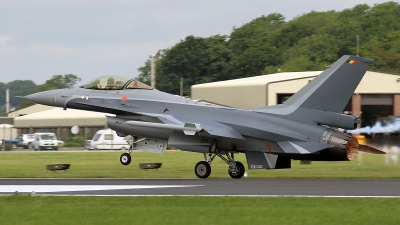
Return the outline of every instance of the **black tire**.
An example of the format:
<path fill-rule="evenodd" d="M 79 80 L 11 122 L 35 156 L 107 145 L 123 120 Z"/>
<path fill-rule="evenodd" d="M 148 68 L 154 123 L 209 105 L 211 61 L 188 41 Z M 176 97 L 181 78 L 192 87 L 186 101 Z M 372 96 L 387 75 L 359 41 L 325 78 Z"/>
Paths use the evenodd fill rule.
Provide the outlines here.
<path fill-rule="evenodd" d="M 197 163 L 194 169 L 195 173 L 198 178 L 208 178 L 211 173 L 211 167 L 209 163 L 205 161 L 201 161 Z"/>
<path fill-rule="evenodd" d="M 235 171 L 230 171 L 232 170 L 228 169 L 228 172 L 231 177 L 235 179 L 239 179 L 242 178 L 245 172 L 245 168 L 243 164 L 237 160 L 236 165 Z"/>
<path fill-rule="evenodd" d="M 130 154 L 126 153 L 124 153 L 120 156 L 120 160 L 121 164 L 125 165 L 125 166 L 130 164 L 131 160 L 131 158 Z"/>
<path fill-rule="evenodd" d="M 30 141 L 27 146 L 28 149 L 33 149 L 34 147 L 32 143 Z"/>

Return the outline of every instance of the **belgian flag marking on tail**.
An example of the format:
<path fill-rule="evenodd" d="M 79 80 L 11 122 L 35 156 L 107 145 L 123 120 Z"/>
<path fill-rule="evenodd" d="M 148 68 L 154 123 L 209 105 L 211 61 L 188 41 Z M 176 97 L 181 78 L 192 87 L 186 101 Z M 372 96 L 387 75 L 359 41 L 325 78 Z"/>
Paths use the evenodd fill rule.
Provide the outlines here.
<path fill-rule="evenodd" d="M 348 62 L 349 64 L 356 65 L 357 64 L 357 60 L 349 60 Z"/>

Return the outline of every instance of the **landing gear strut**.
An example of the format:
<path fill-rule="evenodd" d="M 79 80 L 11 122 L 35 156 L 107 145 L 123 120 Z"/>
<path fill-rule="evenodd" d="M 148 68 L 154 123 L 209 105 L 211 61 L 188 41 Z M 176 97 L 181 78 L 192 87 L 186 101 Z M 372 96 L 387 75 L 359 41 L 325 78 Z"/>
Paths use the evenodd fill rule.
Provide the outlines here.
<path fill-rule="evenodd" d="M 134 138 L 135 137 L 133 137 L 128 140 L 127 141 L 128 145 L 129 143 L 129 148 L 128 153 L 124 153 L 120 156 L 120 160 L 121 164 L 125 165 L 129 165 L 131 161 L 131 157 L 130 155 L 132 151 L 138 142 L 145 140 L 145 138 L 142 138 L 135 141 Z"/>
<path fill-rule="evenodd" d="M 219 151 L 218 149 L 214 149 L 213 153 L 204 154 L 205 161 L 201 161 L 197 163 L 194 169 L 195 173 L 198 178 L 207 178 L 211 173 L 211 164 L 212 162 L 215 158 L 217 156 L 227 163 L 229 165 L 228 170 L 229 175 L 233 178 L 236 179 L 242 178 L 245 172 L 245 168 L 243 164 L 239 161 L 235 161 L 233 152 L 223 151 Z"/>

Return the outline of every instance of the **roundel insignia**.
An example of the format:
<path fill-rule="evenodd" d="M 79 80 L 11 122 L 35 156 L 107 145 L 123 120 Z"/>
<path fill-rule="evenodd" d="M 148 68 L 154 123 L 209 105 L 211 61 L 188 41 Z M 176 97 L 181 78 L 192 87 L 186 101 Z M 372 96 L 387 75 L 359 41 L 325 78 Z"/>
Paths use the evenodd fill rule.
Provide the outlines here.
<path fill-rule="evenodd" d="M 348 63 L 353 65 L 357 64 L 357 60 L 349 60 Z"/>

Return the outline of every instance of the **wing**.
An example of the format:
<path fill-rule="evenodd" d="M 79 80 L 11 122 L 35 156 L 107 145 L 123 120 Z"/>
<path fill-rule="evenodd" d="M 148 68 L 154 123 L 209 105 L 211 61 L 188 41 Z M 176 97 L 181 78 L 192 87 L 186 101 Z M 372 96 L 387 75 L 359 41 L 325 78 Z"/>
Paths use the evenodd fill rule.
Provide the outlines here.
<path fill-rule="evenodd" d="M 126 124 L 134 126 L 161 128 L 169 129 L 177 131 L 183 131 L 187 135 L 193 135 L 197 132 L 201 131 L 206 132 L 211 135 L 216 136 L 237 139 L 245 139 L 243 136 L 230 126 L 224 125 L 217 122 L 209 123 L 185 123 L 181 121 L 170 115 L 162 114 L 155 114 L 149 113 L 135 112 L 135 114 L 154 118 L 160 121 L 162 123 L 157 123 L 134 121 L 127 121 Z"/>
<path fill-rule="evenodd" d="M 146 122 L 139 121 L 134 120 L 125 122 L 127 124 L 133 126 L 150 127 L 154 127 L 182 131 L 187 135 L 193 135 L 197 132 L 202 131 L 206 132 L 211 135 L 216 136 L 237 139 L 245 139 L 240 133 L 230 126 L 216 122 L 209 121 L 205 123 L 202 122 L 198 123 L 190 123 L 184 122 L 170 115 L 165 114 L 161 114 L 147 113 L 134 111 L 131 109 L 136 109 L 140 108 L 139 106 L 135 107 L 131 105 L 128 105 L 131 107 L 122 109 L 118 107 L 111 105 L 107 105 L 98 103 L 91 101 L 93 102 L 77 102 L 80 106 L 96 107 L 98 111 L 104 111 L 116 114 L 128 114 L 132 116 L 143 116 L 147 117 Z M 150 117 L 152 122 L 148 122 Z"/>

